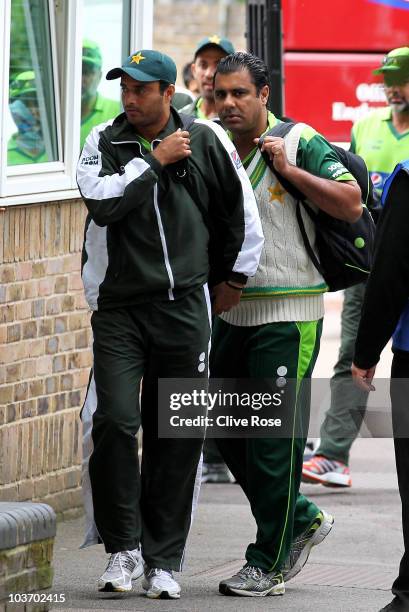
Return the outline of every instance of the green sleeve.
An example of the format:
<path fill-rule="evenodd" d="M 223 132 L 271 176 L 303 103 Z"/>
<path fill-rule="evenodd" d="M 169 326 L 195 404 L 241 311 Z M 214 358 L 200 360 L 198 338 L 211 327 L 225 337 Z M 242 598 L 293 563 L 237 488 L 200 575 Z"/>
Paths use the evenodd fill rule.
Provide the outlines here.
<path fill-rule="evenodd" d="M 312 127 L 307 126 L 302 132 L 297 153 L 297 165 L 309 172 L 321 178 L 342 181 L 355 181 L 354 177 L 342 163 L 339 159 L 336 153 L 326 139 L 318 133 Z"/>

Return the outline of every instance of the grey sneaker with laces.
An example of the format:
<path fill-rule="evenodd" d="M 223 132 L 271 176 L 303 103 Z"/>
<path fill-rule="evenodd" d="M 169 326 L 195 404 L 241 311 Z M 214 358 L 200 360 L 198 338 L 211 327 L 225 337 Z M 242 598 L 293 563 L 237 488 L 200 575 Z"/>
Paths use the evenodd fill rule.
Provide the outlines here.
<path fill-rule="evenodd" d="M 174 580 L 172 571 L 159 568 L 147 568 L 146 566 L 142 584 L 142 588 L 146 591 L 146 597 L 155 599 L 157 598 L 164 599 L 179 599 L 181 590 L 180 585 Z"/>
<path fill-rule="evenodd" d="M 108 592 L 123 592 L 132 590 L 132 581 L 143 575 L 143 562 L 140 549 L 135 549 L 131 551 L 124 551 L 111 554 L 105 571 L 98 581 L 98 590 Z"/>
<path fill-rule="evenodd" d="M 266 572 L 259 568 L 246 564 L 239 572 L 230 578 L 219 583 L 219 592 L 224 595 L 236 595 L 252 597 L 261 597 L 268 596 L 283 595 L 285 591 L 285 586 L 281 572 Z"/>
<path fill-rule="evenodd" d="M 283 579 L 287 582 L 296 576 L 301 570 L 306 563 L 312 548 L 316 545 L 321 543 L 331 531 L 335 519 L 328 513 L 322 510 L 317 515 L 307 530 L 293 541 L 289 554 L 282 568 Z"/>

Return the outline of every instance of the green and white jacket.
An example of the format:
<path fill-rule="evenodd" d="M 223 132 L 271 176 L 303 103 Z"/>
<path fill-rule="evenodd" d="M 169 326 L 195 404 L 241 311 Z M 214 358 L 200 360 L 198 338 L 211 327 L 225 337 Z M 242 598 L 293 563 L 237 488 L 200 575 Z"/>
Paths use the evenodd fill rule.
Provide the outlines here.
<path fill-rule="evenodd" d="M 162 167 L 151 153 L 156 144 L 182 126 L 179 114 L 172 108 L 169 121 L 162 133 L 151 143 L 140 138 L 122 113 L 114 120 L 95 127 L 87 138 L 77 168 L 78 185 L 89 212 L 86 223 L 82 265 L 82 275 L 87 302 L 92 310 L 106 309 L 159 300 L 174 300 L 205 284 L 209 270 L 208 246 L 209 238 L 208 226 L 217 228 L 218 234 L 224 236 L 221 266 L 224 279 L 245 281 L 256 273 L 263 242 L 261 225 L 252 188 L 237 152 L 222 128 L 212 122 L 197 119 L 190 128 L 191 150 L 185 178 L 178 177 L 173 166 Z M 190 194 L 200 194 L 200 208 Z M 186 180 L 190 181 L 193 189 L 186 189 Z M 208 225 L 203 218 L 203 209 L 208 217 Z"/>
<path fill-rule="evenodd" d="M 266 164 L 259 150 L 255 148 L 243 161 L 255 194 L 261 219 L 265 241 L 256 276 L 250 280 L 244 290 L 240 304 L 221 316 L 228 323 L 241 326 L 254 326 L 273 322 L 318 320 L 324 313 L 323 295 L 328 288 L 324 280 L 314 266 L 305 248 L 296 217 L 296 201 L 280 184 L 273 173 Z M 319 177 L 342 181 L 351 181 L 356 180 L 341 163 L 327 141 L 311 127 L 300 123 L 295 126 L 284 139 L 289 162 Z M 306 231 L 311 245 L 315 245 L 315 226 L 307 214 L 301 210 Z M 269 112 L 267 129 L 271 129 L 278 121 L 273 114 Z"/>

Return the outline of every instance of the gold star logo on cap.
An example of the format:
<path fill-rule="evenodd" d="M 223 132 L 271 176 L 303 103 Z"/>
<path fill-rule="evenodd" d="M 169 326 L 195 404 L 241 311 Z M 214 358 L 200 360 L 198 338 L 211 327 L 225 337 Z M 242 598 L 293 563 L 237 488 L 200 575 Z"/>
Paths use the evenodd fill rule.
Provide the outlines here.
<path fill-rule="evenodd" d="M 213 43 L 214 44 L 219 45 L 221 41 L 221 39 L 218 35 L 214 35 L 210 37 L 209 38 L 209 42 Z"/>
<path fill-rule="evenodd" d="M 272 202 L 276 200 L 280 202 L 282 204 L 284 204 L 284 199 L 285 191 L 278 182 L 273 186 L 269 186 L 268 190 L 270 194 L 270 200 L 268 201 Z"/>
<path fill-rule="evenodd" d="M 136 53 L 138 54 L 132 56 L 131 63 L 135 63 L 138 65 L 142 60 L 147 59 L 143 56 L 142 56 L 141 52 Z"/>

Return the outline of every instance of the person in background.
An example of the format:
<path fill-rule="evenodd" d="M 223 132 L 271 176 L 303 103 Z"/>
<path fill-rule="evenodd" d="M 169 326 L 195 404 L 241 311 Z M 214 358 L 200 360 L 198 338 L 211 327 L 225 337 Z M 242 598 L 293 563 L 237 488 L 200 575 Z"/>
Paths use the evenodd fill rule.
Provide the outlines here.
<path fill-rule="evenodd" d="M 188 62 L 184 65 L 182 74 L 185 87 L 194 95 L 195 99 L 199 94 L 199 90 L 197 82 L 193 75 L 192 70 L 192 62 Z"/>
<path fill-rule="evenodd" d="M 191 66 L 193 76 L 197 83 L 199 94 L 195 101 L 180 110 L 186 114 L 194 116 L 200 119 L 217 119 L 217 114 L 215 108 L 215 103 L 213 93 L 213 81 L 216 68 L 220 59 L 230 54 L 236 52 L 230 40 L 216 35 L 204 37 L 197 45 L 194 56 L 194 60 Z"/>
<path fill-rule="evenodd" d="M 199 95 L 197 99 L 181 109 L 182 113 L 193 116 L 199 119 L 212 119 L 217 120 L 213 91 L 213 81 L 218 62 L 227 55 L 234 52 L 234 47 L 230 41 L 217 35 L 204 37 L 197 45 L 194 56 L 194 60 L 190 67 L 193 76 L 197 84 Z M 206 438 L 203 450 L 203 460 L 202 483 L 231 483 L 235 481 L 221 456 L 214 439 Z"/>
<path fill-rule="evenodd" d="M 193 77 L 191 70 L 191 62 L 188 62 L 183 69 L 183 79 L 185 87 L 181 87 L 176 85 L 175 90 L 175 94 L 173 95 L 171 103 L 173 107 L 179 110 L 183 109 L 185 106 L 189 105 L 196 99 L 198 91 L 197 89 L 197 85 Z M 189 86 L 190 84 L 192 88 Z"/>
<path fill-rule="evenodd" d="M 120 102 L 102 96 L 98 93 L 98 89 L 102 76 L 102 58 L 99 46 L 93 41 L 87 39 L 83 41 L 82 54 L 82 79 L 81 102 L 81 121 L 80 144 L 82 148 L 86 138 L 94 126 L 113 118 L 120 112 Z"/>
<path fill-rule="evenodd" d="M 358 434 L 365 412 L 368 395 L 367 390 L 355 388 L 351 383 L 350 367 L 353 356 L 357 331 L 361 314 L 365 285 L 362 283 L 345 290 L 343 308 L 341 318 L 341 344 L 338 358 L 331 381 L 331 403 L 320 430 L 320 443 L 314 454 L 309 460 L 304 462 L 302 476 L 304 482 L 333 487 L 350 487 L 352 483 L 350 475 L 349 458 L 352 445 Z M 388 176 L 399 162 L 409 157 L 409 46 L 392 50 L 385 57 L 382 65 L 373 73 L 383 76 L 385 90 L 388 106 L 374 111 L 366 117 L 358 121 L 352 128 L 351 150 L 361 156 L 365 161 L 375 188 L 380 194 Z"/>
<path fill-rule="evenodd" d="M 38 99 L 34 71 L 28 70 L 17 75 L 10 85 L 10 103 L 9 108 L 12 116 L 17 128 L 17 132 L 13 134 L 8 143 L 7 150 L 7 164 L 10 166 L 24 164 L 40 163 L 49 161 L 45 146 L 41 125 Z"/>
<path fill-rule="evenodd" d="M 195 97 L 188 89 L 179 86 L 175 86 L 175 92 L 172 98 L 171 103 L 174 108 L 179 111 L 187 105 L 192 103 Z"/>
<path fill-rule="evenodd" d="M 374 264 L 367 283 L 352 365 L 352 376 L 359 389 L 366 393 L 374 389 L 372 383 L 381 352 L 392 335 L 393 358 L 391 370 L 390 392 L 392 403 L 392 419 L 398 484 L 402 505 L 402 517 L 404 552 L 400 565 L 399 574 L 392 586 L 393 600 L 379 612 L 408 612 L 409 608 L 409 406 L 408 402 L 409 392 L 409 208 L 408 204 L 409 182 L 409 159 L 398 166 L 386 182 L 382 197 L 383 210 L 377 229 Z"/>

